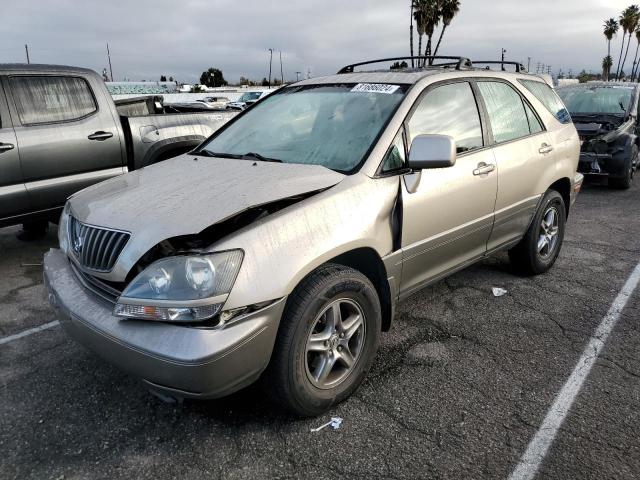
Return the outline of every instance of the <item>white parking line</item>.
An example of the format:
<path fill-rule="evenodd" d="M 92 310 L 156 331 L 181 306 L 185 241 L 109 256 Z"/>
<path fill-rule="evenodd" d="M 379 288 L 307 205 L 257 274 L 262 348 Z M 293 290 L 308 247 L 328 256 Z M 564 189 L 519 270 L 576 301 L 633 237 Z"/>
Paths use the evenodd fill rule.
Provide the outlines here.
<path fill-rule="evenodd" d="M 2 345 L 10 342 L 30 335 L 59 325 L 59 321 L 53 321 L 48 323 L 47 323 L 40 326 L 31 328 L 16 334 L 1 338 L 0 339 L 0 345 Z"/>
<path fill-rule="evenodd" d="M 619 293 L 589 342 L 571 375 L 556 398 L 551 408 L 548 412 L 541 426 L 532 440 L 509 479 L 514 480 L 530 480 L 534 478 L 545 456 L 566 416 L 603 348 L 609 335 L 615 326 L 630 297 L 640 282 L 640 264 L 638 264 Z"/>

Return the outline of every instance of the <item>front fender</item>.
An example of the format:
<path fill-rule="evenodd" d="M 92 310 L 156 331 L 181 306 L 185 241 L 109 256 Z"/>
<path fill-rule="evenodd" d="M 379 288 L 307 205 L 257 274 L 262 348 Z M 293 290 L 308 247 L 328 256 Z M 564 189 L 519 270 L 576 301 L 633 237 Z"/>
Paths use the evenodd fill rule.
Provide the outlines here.
<path fill-rule="evenodd" d="M 363 174 L 357 174 L 347 178 L 339 184 L 321 193 L 300 202 L 242 229 L 210 247 L 212 251 L 240 248 L 245 252 L 244 260 L 234 286 L 225 305 L 226 310 L 259 303 L 284 297 L 290 294 L 303 278 L 321 265 L 341 254 L 360 248 L 371 248 L 382 258 L 390 254 L 393 248 L 391 216 L 398 190 L 398 177 L 372 179 Z"/>

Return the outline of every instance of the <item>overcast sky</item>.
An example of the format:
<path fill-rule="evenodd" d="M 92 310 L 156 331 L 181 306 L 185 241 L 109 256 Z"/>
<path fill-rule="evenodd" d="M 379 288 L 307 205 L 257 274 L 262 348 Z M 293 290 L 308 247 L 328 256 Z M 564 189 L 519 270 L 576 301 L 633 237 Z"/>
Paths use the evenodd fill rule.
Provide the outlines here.
<path fill-rule="evenodd" d="M 237 82 L 240 75 L 256 79 L 267 76 L 269 63 L 268 47 L 282 51 L 285 79 L 295 79 L 295 72 L 310 69 L 314 76 L 335 72 L 341 65 L 367 59 L 408 54 L 409 1 L 391 0 L 283 0 L 270 2 L 247 0 L 5 0 L 0 31 L 0 62 L 25 62 L 24 44 L 28 43 L 32 62 L 65 64 L 88 67 L 100 71 L 107 66 L 106 43 L 110 46 L 115 79 L 157 80 L 162 73 L 187 83 L 195 81 L 203 70 L 211 66 L 220 67 L 228 81 Z M 533 66 L 540 62 L 551 65 L 553 70 L 598 70 L 607 50 L 601 27 L 604 19 L 617 15 L 631 0 L 461 0 L 461 11 L 445 35 L 440 53 L 498 60 L 501 48 L 507 48 L 507 58 L 526 62 L 531 56 Z M 274 72 L 280 77 L 277 52 L 274 59 Z M 616 51 L 620 45 L 620 34 L 614 44 Z"/>

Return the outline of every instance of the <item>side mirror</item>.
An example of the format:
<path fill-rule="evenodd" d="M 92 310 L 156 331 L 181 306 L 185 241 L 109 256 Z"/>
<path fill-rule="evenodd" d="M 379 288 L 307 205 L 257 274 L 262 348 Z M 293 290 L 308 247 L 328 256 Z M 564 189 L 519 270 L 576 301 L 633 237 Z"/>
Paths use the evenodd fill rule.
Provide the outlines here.
<path fill-rule="evenodd" d="M 408 164 L 409 168 L 416 170 L 435 168 L 444 168 L 454 166 L 457 158 L 455 141 L 452 137 L 444 135 L 419 135 L 413 141 L 410 148 Z"/>

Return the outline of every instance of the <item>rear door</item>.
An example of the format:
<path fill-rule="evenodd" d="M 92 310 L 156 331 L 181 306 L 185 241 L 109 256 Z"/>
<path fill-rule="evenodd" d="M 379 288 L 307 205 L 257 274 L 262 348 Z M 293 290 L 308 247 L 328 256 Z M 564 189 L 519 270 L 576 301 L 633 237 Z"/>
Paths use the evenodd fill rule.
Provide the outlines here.
<path fill-rule="evenodd" d="M 18 146 L 3 88 L 2 81 L 2 77 L 0 77 L 0 220 L 17 215 L 28 212 L 29 208 L 27 192 L 24 183 L 23 178 L 18 150 Z"/>
<path fill-rule="evenodd" d="M 430 87 L 417 103 L 406 124 L 408 132 L 409 145 L 416 136 L 424 134 L 442 134 L 452 136 L 456 142 L 458 155 L 455 165 L 448 168 L 428 169 L 405 176 L 402 191 L 403 212 L 402 245 L 403 252 L 402 293 L 404 297 L 427 283 L 485 254 L 487 242 L 492 228 L 497 186 L 497 174 L 492 150 L 487 144 L 475 95 L 471 85 L 467 80 Z"/>
<path fill-rule="evenodd" d="M 520 238 L 525 232 L 537 207 L 541 194 L 537 189 L 545 170 L 554 166 L 551 143 L 541 121 L 531 105 L 511 84 L 502 80 L 493 79 L 478 81 L 477 85 L 486 109 L 497 167 L 498 189 L 495 212 L 495 224 L 487 246 L 489 251 L 506 245 Z"/>
<path fill-rule="evenodd" d="M 20 154 L 26 188 L 33 210 L 41 210 L 62 206 L 68 196 L 85 187 L 102 180 L 123 173 L 123 161 L 120 143 L 120 130 L 116 127 L 114 119 L 108 108 L 101 108 L 97 98 L 97 85 L 91 85 L 88 79 L 81 76 L 59 74 L 55 75 L 15 75 L 8 77 L 8 86 L 15 113 L 15 132 L 20 147 Z"/>

